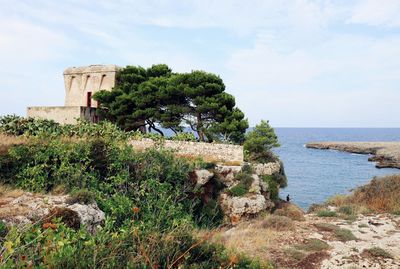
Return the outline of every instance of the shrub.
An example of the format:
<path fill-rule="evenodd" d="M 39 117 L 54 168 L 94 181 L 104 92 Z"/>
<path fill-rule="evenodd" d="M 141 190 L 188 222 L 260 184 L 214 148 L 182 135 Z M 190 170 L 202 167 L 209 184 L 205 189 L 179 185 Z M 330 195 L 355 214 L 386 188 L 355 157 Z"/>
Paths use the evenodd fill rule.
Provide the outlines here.
<path fill-rule="evenodd" d="M 245 137 L 245 141 L 243 145 L 245 154 L 247 159 L 251 161 L 263 162 L 267 162 L 276 159 L 270 150 L 274 147 L 279 147 L 278 139 L 275 133 L 273 128 L 269 125 L 268 121 L 261 120 L 261 123 L 255 126 L 254 129 L 247 133 Z"/>
<path fill-rule="evenodd" d="M 294 226 L 293 222 L 290 218 L 283 216 L 273 215 L 269 215 L 261 222 L 261 227 L 267 229 L 273 229 L 278 231 L 282 231 L 293 230 Z"/>
<path fill-rule="evenodd" d="M 296 245 L 295 248 L 298 249 L 306 251 L 320 251 L 329 249 L 331 247 L 326 242 L 315 238 L 311 238 L 306 242 L 302 244 Z"/>
<path fill-rule="evenodd" d="M 337 239 L 344 242 L 353 240 L 357 240 L 357 239 L 351 231 L 347 229 L 340 228 L 339 226 L 331 224 L 325 223 L 319 223 L 315 224 L 315 226 L 318 230 L 330 232 L 334 232 L 333 233 Z"/>
<path fill-rule="evenodd" d="M 93 193 L 87 189 L 83 188 L 85 189 L 81 189 L 75 190 L 70 193 L 70 197 L 67 199 L 67 203 L 71 204 L 75 203 L 88 204 L 92 203 L 95 201 L 95 197 L 94 193 Z"/>
<path fill-rule="evenodd" d="M 385 250 L 379 247 L 375 247 L 368 249 L 367 249 L 363 251 L 369 254 L 374 257 L 380 257 L 389 259 L 393 259 L 393 256 Z"/>
<path fill-rule="evenodd" d="M 265 175 L 260 178 L 268 185 L 268 190 L 270 194 L 270 199 L 274 201 L 278 200 L 279 198 L 279 185 L 276 181 L 274 176 L 272 175 Z"/>
<path fill-rule="evenodd" d="M 196 141 L 196 138 L 193 133 L 181 132 L 180 132 L 175 135 L 171 137 L 171 140 L 176 141 L 189 141 L 193 142 Z"/>
<path fill-rule="evenodd" d="M 357 239 L 351 231 L 347 229 L 346 229 L 341 228 L 334 231 L 335 236 L 341 241 L 345 242 L 353 240 L 357 240 Z"/>
<path fill-rule="evenodd" d="M 227 193 L 233 196 L 242 196 L 246 194 L 248 192 L 253 181 L 254 180 L 251 174 L 246 173 L 242 171 L 235 175 L 235 180 L 238 181 L 239 181 L 239 183 L 227 190 Z"/>
<path fill-rule="evenodd" d="M 400 209 L 400 175 L 391 175 L 378 178 L 376 177 L 372 179 L 370 183 L 365 185 L 358 188 L 350 195 L 349 199 L 351 203 L 353 203 L 367 206 L 371 210 L 379 212 L 387 212 L 392 213 Z"/>
<path fill-rule="evenodd" d="M 274 211 L 275 216 L 276 215 L 289 217 L 290 219 L 298 221 L 303 221 L 305 220 L 304 213 L 302 209 L 293 204 L 288 204 L 284 203 L 282 207 Z"/>
<path fill-rule="evenodd" d="M 318 217 L 336 217 L 337 215 L 338 214 L 334 211 L 326 210 L 322 210 L 320 211 L 319 211 L 316 213 Z"/>

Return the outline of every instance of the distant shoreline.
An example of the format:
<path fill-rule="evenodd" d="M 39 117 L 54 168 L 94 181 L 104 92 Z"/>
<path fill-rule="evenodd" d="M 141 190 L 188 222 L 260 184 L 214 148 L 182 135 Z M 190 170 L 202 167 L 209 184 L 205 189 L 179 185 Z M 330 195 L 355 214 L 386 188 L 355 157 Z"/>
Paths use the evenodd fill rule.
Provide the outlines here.
<path fill-rule="evenodd" d="M 323 149 L 331 149 L 345 152 L 361 154 L 370 154 L 374 155 L 367 160 L 375 162 L 377 168 L 395 168 L 400 169 L 400 142 L 312 142 L 306 144 L 306 148 Z"/>

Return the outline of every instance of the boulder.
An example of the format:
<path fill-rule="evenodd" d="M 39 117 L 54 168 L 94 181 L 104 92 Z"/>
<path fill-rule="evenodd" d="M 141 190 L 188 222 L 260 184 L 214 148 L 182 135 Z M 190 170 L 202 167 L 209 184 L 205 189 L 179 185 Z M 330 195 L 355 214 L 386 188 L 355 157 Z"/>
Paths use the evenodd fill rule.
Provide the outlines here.
<path fill-rule="evenodd" d="M 201 170 L 196 170 L 193 172 L 194 178 L 196 182 L 196 185 L 200 187 L 200 186 L 204 186 L 214 175 L 215 174 L 209 171 L 210 170 L 203 169 L 199 169 Z"/>
<path fill-rule="evenodd" d="M 98 225 L 100 225 L 105 219 L 105 214 L 98 207 L 96 203 L 88 204 L 81 204 L 77 203 L 69 204 L 68 201 L 69 195 L 48 195 L 36 194 L 28 192 L 19 191 L 18 193 L 3 194 L 0 198 L 0 219 L 8 225 L 23 225 L 42 220 L 47 217 L 52 210 L 57 208 L 61 209 L 64 208 L 76 212 L 79 217 L 81 225 L 85 225 L 90 232 L 95 232 Z"/>
<path fill-rule="evenodd" d="M 224 212 L 230 219 L 234 219 L 257 214 L 262 211 L 273 207 L 274 204 L 270 201 L 266 199 L 263 195 L 259 194 L 250 194 L 246 196 L 242 197 L 233 197 L 223 192 L 220 196 L 220 200 L 221 206 Z"/>
<path fill-rule="evenodd" d="M 235 185 L 235 175 L 241 171 L 241 166 L 230 166 L 218 165 L 217 167 L 216 165 L 216 170 L 220 176 L 220 179 L 225 186 L 229 188 L 234 185 Z"/>

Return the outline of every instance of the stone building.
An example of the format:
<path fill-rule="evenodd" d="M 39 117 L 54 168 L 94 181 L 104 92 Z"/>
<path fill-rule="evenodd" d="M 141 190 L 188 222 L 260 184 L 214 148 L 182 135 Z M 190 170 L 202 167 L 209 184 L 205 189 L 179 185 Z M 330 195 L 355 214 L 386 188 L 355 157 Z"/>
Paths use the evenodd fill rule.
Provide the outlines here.
<path fill-rule="evenodd" d="M 65 98 L 65 106 L 39 107 L 27 107 L 27 116 L 35 118 L 50 119 L 63 124 L 71 124 L 75 123 L 77 119 L 83 119 L 95 122 L 99 119 L 96 114 L 96 109 L 99 104 L 92 99 L 93 94 L 101 90 L 110 90 L 115 86 L 116 78 L 116 72 L 120 69 L 115 65 L 92 65 L 88 66 L 67 68 L 64 72 Z"/>

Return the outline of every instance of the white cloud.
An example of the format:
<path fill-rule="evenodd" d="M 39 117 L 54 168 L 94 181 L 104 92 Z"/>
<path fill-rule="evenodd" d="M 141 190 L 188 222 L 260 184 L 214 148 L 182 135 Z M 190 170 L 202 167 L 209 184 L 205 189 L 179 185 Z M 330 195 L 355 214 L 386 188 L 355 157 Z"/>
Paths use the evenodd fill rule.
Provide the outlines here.
<path fill-rule="evenodd" d="M 370 25 L 377 26 L 381 25 L 391 27 L 400 27 L 400 1 L 396 0 L 364 0 L 359 2 L 357 6 L 356 4 L 351 17 L 347 22 L 354 23 L 365 24 Z"/>

